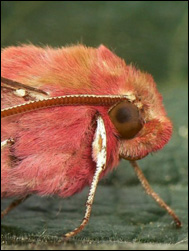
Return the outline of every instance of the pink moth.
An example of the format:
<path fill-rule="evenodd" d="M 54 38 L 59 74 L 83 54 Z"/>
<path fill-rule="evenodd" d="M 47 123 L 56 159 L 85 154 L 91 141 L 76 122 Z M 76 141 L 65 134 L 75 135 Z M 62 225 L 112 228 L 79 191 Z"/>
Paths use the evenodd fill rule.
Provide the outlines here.
<path fill-rule="evenodd" d="M 178 227 L 181 223 L 171 208 L 153 191 L 136 162 L 150 153 L 161 149 L 170 139 L 172 131 L 172 125 L 166 114 L 162 102 L 162 98 L 158 91 L 151 75 L 142 72 L 131 65 L 127 65 L 124 61 L 102 45 L 98 49 L 80 45 L 53 49 L 49 47 L 42 48 L 31 45 L 25 45 L 18 47 L 9 47 L 2 50 L 1 61 L 2 112 L 1 143 L 2 150 L 1 167 L 1 197 L 18 197 L 7 209 L 2 212 L 2 217 L 13 208 L 32 194 L 45 195 L 57 195 L 65 198 L 79 192 L 86 186 L 91 186 L 86 206 L 86 213 L 80 226 L 63 237 L 68 238 L 80 232 L 88 222 L 98 181 L 108 172 L 117 166 L 121 158 L 129 160 L 147 193 L 151 195 L 174 219 Z"/>

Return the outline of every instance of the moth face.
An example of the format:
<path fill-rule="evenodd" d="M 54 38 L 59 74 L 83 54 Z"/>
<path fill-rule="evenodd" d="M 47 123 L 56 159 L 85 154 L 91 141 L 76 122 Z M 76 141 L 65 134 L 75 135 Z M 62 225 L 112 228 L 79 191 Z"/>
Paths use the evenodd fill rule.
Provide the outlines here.
<path fill-rule="evenodd" d="M 162 113 L 154 112 L 156 109 L 150 109 L 151 107 L 144 109 L 139 107 L 133 103 L 129 101 L 123 101 L 113 106 L 109 111 L 109 117 L 117 131 L 119 135 L 119 157 L 129 160 L 136 160 L 144 158 L 147 155 L 160 149 L 167 143 L 170 138 L 172 131 L 172 125 L 169 119 Z"/>
<path fill-rule="evenodd" d="M 133 104 L 129 102 L 125 101 L 124 101 L 117 104 L 109 111 L 109 115 L 111 120 L 118 132 L 120 136 L 120 138 L 125 139 L 131 139 L 140 131 L 143 126 L 142 119 L 139 111 L 137 107 Z"/>

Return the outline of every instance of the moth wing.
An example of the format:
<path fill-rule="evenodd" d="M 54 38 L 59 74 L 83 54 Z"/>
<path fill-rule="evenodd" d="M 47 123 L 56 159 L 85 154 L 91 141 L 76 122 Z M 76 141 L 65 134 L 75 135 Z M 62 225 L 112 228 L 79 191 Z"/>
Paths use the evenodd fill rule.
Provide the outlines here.
<path fill-rule="evenodd" d="M 10 144 L 4 145 L 2 153 L 2 191 L 4 196 L 23 195 L 30 193 L 36 193 L 44 195 L 49 194 L 57 194 L 64 197 L 69 196 L 80 190 L 92 181 L 93 176 L 96 164 L 92 156 L 92 144 L 96 127 L 96 113 L 103 114 L 103 118 L 108 116 L 107 109 L 101 107 L 68 106 L 70 107 L 58 107 L 44 109 L 8 117 L 2 120 L 2 139 L 3 141 L 9 138 L 13 139 Z M 51 56 L 54 52 L 50 51 L 50 55 L 46 50 L 34 47 L 5 49 L 2 54 L 2 76 L 15 80 L 36 88 L 40 87 L 44 90 L 49 90 L 44 88 L 44 83 L 40 76 L 47 73 L 47 68 L 52 67 Z M 39 98 L 34 91 L 29 88 L 22 86 L 23 91 L 11 90 L 5 87 L 5 82 L 2 95 L 2 108 L 8 107 L 24 103 L 30 100 L 38 100 Z M 107 129 L 109 154 L 108 156 L 110 167 L 115 166 L 116 161 L 113 156 L 117 156 L 117 141 L 112 133 L 112 129 L 108 122 L 104 125 Z M 53 92 L 53 96 L 61 95 L 68 93 L 68 87 L 60 95 L 58 91 Z M 81 92 L 86 93 L 91 91 L 89 88 L 83 88 Z M 54 83 L 56 73 L 49 81 Z M 30 95 L 20 95 L 26 91 Z M 64 77 L 63 71 L 61 67 L 61 77 Z M 76 71 L 78 79 L 81 74 Z M 20 86 L 15 83 L 16 89 Z M 63 83 L 68 83 L 60 78 Z M 54 84 L 51 88 L 55 89 Z M 85 69 L 81 71 L 86 73 Z M 88 83 L 87 77 L 85 82 Z M 43 95 L 40 91 L 39 95 Z M 69 77 L 71 72 L 69 70 Z M 105 121 L 108 121 L 107 117 Z"/>

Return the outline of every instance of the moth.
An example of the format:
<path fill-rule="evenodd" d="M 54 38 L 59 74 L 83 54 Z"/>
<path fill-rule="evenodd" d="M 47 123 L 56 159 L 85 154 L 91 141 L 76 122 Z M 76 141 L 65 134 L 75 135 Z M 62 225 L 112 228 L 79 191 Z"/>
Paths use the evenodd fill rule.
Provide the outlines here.
<path fill-rule="evenodd" d="M 86 186 L 90 186 L 85 215 L 80 225 L 72 231 L 63 236 L 67 239 L 79 233 L 85 226 L 89 220 L 96 190 L 99 180 L 118 165 L 121 158 L 129 161 L 146 192 L 162 207 L 172 216 L 177 226 L 181 226 L 180 220 L 171 208 L 153 191 L 135 160 L 141 159 L 150 153 L 160 150 L 169 141 L 172 131 L 172 124 L 166 115 L 161 96 L 151 75 L 141 72 L 132 65 L 128 65 L 121 59 L 103 45 L 93 48 L 82 45 L 58 48 L 45 47 L 43 48 L 32 45 L 24 45 L 16 47 L 9 47 L 2 50 L 1 59 L 1 83 L 2 105 L 1 116 L 2 120 L 1 133 L 1 148 L 2 152 L 1 163 L 1 197 L 17 197 L 2 213 L 2 217 L 32 194 L 44 195 L 57 195 L 64 198 L 79 192 Z"/>

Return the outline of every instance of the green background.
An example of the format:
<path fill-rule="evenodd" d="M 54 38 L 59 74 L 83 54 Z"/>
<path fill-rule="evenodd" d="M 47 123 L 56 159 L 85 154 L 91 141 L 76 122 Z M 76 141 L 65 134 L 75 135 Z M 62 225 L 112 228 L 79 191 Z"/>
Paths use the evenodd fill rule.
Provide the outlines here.
<path fill-rule="evenodd" d="M 3 249 L 98 249 L 146 250 L 151 249 L 168 250 L 187 249 L 187 232 L 188 208 L 187 204 L 188 192 L 187 188 L 188 180 L 187 168 L 188 164 L 188 79 L 188 1 L 114 1 L 88 2 L 62 1 L 1 1 L 1 44 L 2 48 L 11 45 L 18 45 L 24 43 L 32 43 L 39 45 L 61 46 L 80 43 L 96 47 L 103 43 L 128 63 L 132 62 L 137 67 L 152 74 L 157 82 L 158 89 L 162 93 L 166 110 L 174 125 L 173 137 L 167 146 L 159 152 L 149 156 L 139 162 L 145 174 L 155 191 L 173 208 L 183 222 L 183 227 L 177 230 L 172 223 L 172 219 L 163 210 L 158 207 L 154 201 L 145 194 L 129 164 L 125 161 L 121 162 L 119 167 L 99 183 L 90 221 L 84 231 L 66 243 L 59 243 L 61 235 L 71 230 L 78 225 L 83 217 L 88 188 L 81 193 L 67 199 L 53 198 L 41 198 L 34 195 L 3 219 L 2 224 L 1 244 Z M 3 209 L 11 200 L 2 200 Z"/>

